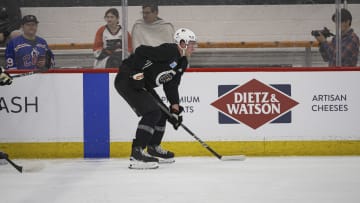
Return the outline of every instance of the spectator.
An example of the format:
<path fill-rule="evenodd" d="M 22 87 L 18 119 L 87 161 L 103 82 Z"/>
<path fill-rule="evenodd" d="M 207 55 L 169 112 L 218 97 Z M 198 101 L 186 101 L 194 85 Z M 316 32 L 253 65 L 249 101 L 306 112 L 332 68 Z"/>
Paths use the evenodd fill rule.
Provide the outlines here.
<path fill-rule="evenodd" d="M 175 32 L 174 27 L 171 23 L 164 20 L 158 17 L 159 10 L 158 9 L 158 5 L 154 4 L 144 4 L 142 7 L 142 11 L 143 19 L 137 20 L 133 26 L 132 31 L 132 35 L 133 39 L 132 43 L 134 48 L 134 50 L 141 45 L 158 46 L 163 43 L 174 43 L 173 38 Z"/>
<path fill-rule="evenodd" d="M 122 36 L 121 27 L 119 24 L 119 14 L 118 10 L 114 8 L 110 8 L 110 9 L 106 11 L 104 17 L 107 24 L 99 28 L 97 32 L 95 37 L 95 41 L 93 49 L 96 60 L 95 59 L 94 67 L 99 68 L 104 68 L 119 67 L 122 62 Z M 131 53 L 131 37 L 129 32 L 128 34 L 128 49 Z"/>
<path fill-rule="evenodd" d="M 355 66 L 357 65 L 359 50 L 359 38 L 351 27 L 352 20 L 352 16 L 350 12 L 345 9 L 341 9 L 341 66 Z M 329 66 L 336 66 L 336 37 L 331 38 L 333 39 L 329 43 L 321 32 L 319 36 L 315 37 L 320 44 L 319 50 L 324 61 L 328 62 Z M 332 21 L 336 23 L 336 16 L 335 13 L 332 17 Z"/>
<path fill-rule="evenodd" d="M 0 8 L 0 44 L 1 46 L 6 44 L 6 42 L 15 37 L 21 35 L 20 29 L 21 23 L 21 13 L 18 0 L 5 0 L 5 5 L 1 5 Z"/>
<path fill-rule="evenodd" d="M 37 19 L 34 15 L 25 15 L 22 20 L 22 26 L 23 34 L 11 40 L 7 45 L 5 55 L 8 69 L 30 69 L 45 68 L 49 68 L 54 66 L 54 56 L 48 46 L 46 41 L 42 38 L 36 35 L 38 24 L 39 23 Z"/>

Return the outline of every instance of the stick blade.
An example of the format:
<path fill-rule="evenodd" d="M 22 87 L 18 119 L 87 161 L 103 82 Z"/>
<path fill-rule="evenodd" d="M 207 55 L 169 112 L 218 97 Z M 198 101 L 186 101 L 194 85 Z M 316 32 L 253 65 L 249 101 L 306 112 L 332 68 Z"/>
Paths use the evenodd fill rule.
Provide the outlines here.
<path fill-rule="evenodd" d="M 246 156 L 244 155 L 236 155 L 232 156 L 222 156 L 221 159 L 223 161 L 242 161 L 246 160 Z"/>

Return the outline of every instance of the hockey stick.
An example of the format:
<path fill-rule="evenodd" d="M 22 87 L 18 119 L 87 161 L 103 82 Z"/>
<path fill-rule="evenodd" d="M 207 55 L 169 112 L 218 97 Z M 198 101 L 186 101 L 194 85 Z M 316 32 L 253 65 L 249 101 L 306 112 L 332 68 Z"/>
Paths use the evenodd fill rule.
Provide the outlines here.
<path fill-rule="evenodd" d="M 40 73 L 43 73 L 48 71 L 48 69 L 36 69 L 36 70 L 20 74 L 10 76 L 13 78 L 17 78 L 21 77 L 28 76 Z"/>
<path fill-rule="evenodd" d="M 224 161 L 228 161 L 232 160 L 236 161 L 242 161 L 246 159 L 246 156 L 244 155 L 225 156 L 223 156 L 218 153 L 214 150 L 197 136 L 187 127 L 183 124 L 181 122 L 181 127 L 187 132 L 194 138 L 205 148 L 209 151 L 220 160 Z M 168 115 L 169 117 L 173 117 L 173 116 L 165 106 L 156 99 L 154 97 L 154 100 L 164 113 Z"/>
<path fill-rule="evenodd" d="M 4 158 L 7 162 L 11 164 L 15 169 L 21 173 L 26 172 L 26 173 L 31 172 L 29 173 L 33 172 L 37 172 L 43 170 L 45 168 L 45 164 L 40 162 L 41 163 L 35 163 L 29 164 L 29 163 L 24 166 L 22 166 L 15 164 L 12 160 L 8 158 Z"/>
<path fill-rule="evenodd" d="M 23 169 L 23 167 L 16 164 L 11 160 L 7 157 L 5 157 L 5 160 L 12 165 L 15 169 L 21 173 L 22 173 Z"/>

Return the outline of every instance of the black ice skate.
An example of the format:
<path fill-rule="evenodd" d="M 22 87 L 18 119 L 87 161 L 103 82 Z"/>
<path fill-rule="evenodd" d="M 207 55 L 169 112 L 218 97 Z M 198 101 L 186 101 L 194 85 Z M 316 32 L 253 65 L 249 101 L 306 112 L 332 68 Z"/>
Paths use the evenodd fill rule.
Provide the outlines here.
<path fill-rule="evenodd" d="M 6 161 L 6 158 L 8 158 L 8 155 L 5 153 L 0 151 L 0 165 L 5 165 L 9 163 Z"/>
<path fill-rule="evenodd" d="M 159 167 L 159 160 L 156 158 L 151 156 L 140 147 L 133 147 L 132 150 L 130 159 L 130 163 L 129 168 L 132 169 L 155 169 Z"/>
<path fill-rule="evenodd" d="M 170 151 L 168 151 L 164 149 L 162 149 L 160 145 L 152 145 L 147 147 L 147 151 L 150 155 L 154 157 L 159 158 L 159 163 L 173 163 L 175 162 L 174 157 L 174 153 Z"/>

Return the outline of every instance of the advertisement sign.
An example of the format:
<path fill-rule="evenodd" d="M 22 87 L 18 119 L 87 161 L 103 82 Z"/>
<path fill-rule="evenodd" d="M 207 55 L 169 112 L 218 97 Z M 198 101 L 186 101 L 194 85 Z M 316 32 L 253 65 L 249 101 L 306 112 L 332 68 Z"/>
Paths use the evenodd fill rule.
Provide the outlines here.
<path fill-rule="evenodd" d="M 360 140 L 360 127 L 357 123 L 360 112 L 360 93 L 356 90 L 359 85 L 359 72 L 229 72 L 191 72 L 184 74 L 180 87 L 181 103 L 184 107 L 184 123 L 196 133 L 205 140 L 214 141 L 249 141 L 282 140 Z M 115 89 L 111 88 L 111 129 L 111 140 L 116 141 L 130 141 L 133 137 L 139 120 L 129 107 L 117 93 Z M 165 140 L 170 141 L 188 141 L 193 139 L 182 130 L 175 131 L 168 124 Z M 156 89 L 166 103 L 166 98 L 161 88 Z"/>
<path fill-rule="evenodd" d="M 249 141 L 298 140 L 360 140 L 360 128 L 358 124 L 360 112 L 359 71 L 328 71 L 298 72 L 288 71 L 286 72 L 188 72 L 184 74 L 180 87 L 180 98 L 181 104 L 184 108 L 184 123 L 201 138 L 208 141 Z M 116 91 L 113 85 L 115 73 L 89 73 L 85 74 L 79 73 L 73 74 L 58 73 L 54 74 L 42 74 L 17 79 L 12 86 L 1 87 L 0 104 L 0 113 L 1 125 L 0 142 L 87 142 L 96 147 L 99 139 L 106 146 L 110 142 L 129 142 L 133 139 L 139 119 L 129 106 Z M 183 129 L 176 131 L 168 124 L 164 141 L 195 141 Z M 165 103 L 169 105 L 160 86 L 157 91 Z"/>
<path fill-rule="evenodd" d="M 1 127 L 0 142 L 55 142 L 59 141 L 68 142 L 83 141 L 83 91 L 82 74 L 52 74 L 40 75 L 41 74 L 15 79 L 11 86 L 4 86 L 0 87 L 0 123 Z"/>

